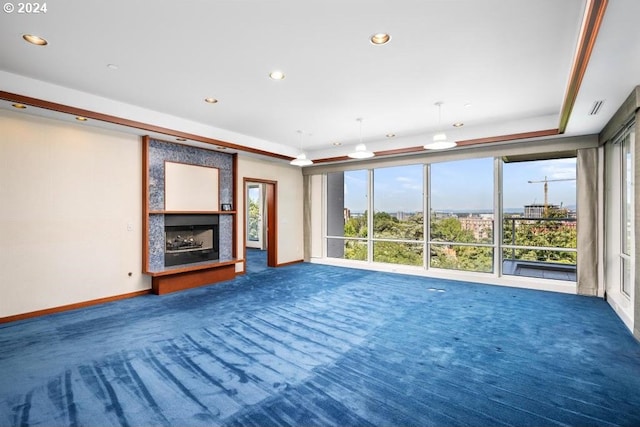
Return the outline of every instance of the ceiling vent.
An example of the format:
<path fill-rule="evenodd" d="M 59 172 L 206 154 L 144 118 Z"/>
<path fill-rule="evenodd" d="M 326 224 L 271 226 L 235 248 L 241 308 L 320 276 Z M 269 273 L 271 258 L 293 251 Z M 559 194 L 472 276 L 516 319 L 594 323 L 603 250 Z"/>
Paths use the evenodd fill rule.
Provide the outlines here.
<path fill-rule="evenodd" d="M 589 115 L 593 115 L 591 116 L 598 114 L 604 102 L 604 100 L 597 100 L 599 101 L 595 101 L 589 113 Z"/>

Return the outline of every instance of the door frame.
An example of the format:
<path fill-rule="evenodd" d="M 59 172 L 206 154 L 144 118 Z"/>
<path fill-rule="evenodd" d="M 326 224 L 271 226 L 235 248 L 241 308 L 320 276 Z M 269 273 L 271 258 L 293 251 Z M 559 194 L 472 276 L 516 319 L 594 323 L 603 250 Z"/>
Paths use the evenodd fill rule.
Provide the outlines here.
<path fill-rule="evenodd" d="M 268 180 L 256 178 L 243 177 L 243 203 L 244 207 L 243 218 L 243 258 L 246 262 L 246 252 L 247 248 L 246 244 L 247 226 L 246 209 L 247 211 L 247 184 L 254 183 L 263 184 L 265 187 L 266 226 L 267 267 L 277 267 L 277 195 L 277 181 Z M 265 226 L 265 222 L 263 222 L 263 227 Z"/>

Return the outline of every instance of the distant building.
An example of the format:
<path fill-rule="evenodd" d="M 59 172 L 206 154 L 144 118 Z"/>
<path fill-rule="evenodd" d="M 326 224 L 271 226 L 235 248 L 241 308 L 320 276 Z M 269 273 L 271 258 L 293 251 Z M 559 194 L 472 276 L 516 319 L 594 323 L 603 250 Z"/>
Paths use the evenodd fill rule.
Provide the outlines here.
<path fill-rule="evenodd" d="M 434 211 L 432 211 L 432 215 L 437 219 L 453 218 L 457 218 L 459 216 L 452 212 Z"/>
<path fill-rule="evenodd" d="M 492 215 L 472 216 L 474 215 L 469 214 L 469 216 L 459 218 L 462 229 L 472 231 L 475 239 L 480 240 L 491 238 L 493 227 L 493 219 Z"/>
<path fill-rule="evenodd" d="M 410 218 L 416 214 L 414 213 L 404 212 L 398 211 L 396 214 L 396 218 L 400 221 L 404 221 L 409 219 Z"/>
<path fill-rule="evenodd" d="M 529 205 L 524 205 L 524 216 L 527 218 L 544 218 L 546 212 L 559 209 L 559 206 L 550 204 L 545 206 L 544 204 L 533 204 Z"/>
<path fill-rule="evenodd" d="M 525 212 L 524 216 L 528 218 L 543 218 L 547 216 L 551 216 L 555 218 L 576 218 L 576 212 L 568 209 L 561 206 L 550 204 L 546 206 L 541 204 L 533 204 L 524 206 Z"/>
<path fill-rule="evenodd" d="M 349 208 L 345 208 L 343 209 L 343 213 L 345 224 L 351 217 L 351 212 Z"/>

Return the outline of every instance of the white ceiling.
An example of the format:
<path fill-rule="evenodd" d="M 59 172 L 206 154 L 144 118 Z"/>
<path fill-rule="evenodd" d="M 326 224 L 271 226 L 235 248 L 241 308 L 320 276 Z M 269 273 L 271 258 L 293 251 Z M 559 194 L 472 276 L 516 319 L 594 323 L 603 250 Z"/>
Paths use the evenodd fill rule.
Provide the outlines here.
<path fill-rule="evenodd" d="M 72 0 L 48 3 L 46 14 L 0 14 L 0 90 L 140 121 L 295 157 L 301 142 L 297 129 L 304 130 L 304 147 L 310 158 L 338 157 L 350 152 L 359 139 L 358 117 L 363 117 L 362 138 L 372 150 L 385 150 L 425 144 L 440 127 L 456 140 L 480 138 L 557 128 L 579 36 L 586 0 L 222 0 L 146 1 L 116 0 L 97 2 Z M 640 33 L 635 27 L 640 11 L 639 0 L 610 0 L 565 136 L 598 133 L 635 86 L 640 84 Z M 377 32 L 388 32 L 393 39 L 385 46 L 371 45 L 368 37 Z M 22 41 L 24 33 L 38 34 L 50 42 L 43 48 Z M 270 80 L 267 74 L 277 68 L 287 75 L 283 81 Z M 598 116 L 587 114 L 596 100 L 605 100 Z M 205 104 L 204 97 L 217 97 L 218 104 Z M 435 104 L 443 101 L 440 124 Z M 453 129 L 453 122 L 464 122 L 464 127 Z"/>

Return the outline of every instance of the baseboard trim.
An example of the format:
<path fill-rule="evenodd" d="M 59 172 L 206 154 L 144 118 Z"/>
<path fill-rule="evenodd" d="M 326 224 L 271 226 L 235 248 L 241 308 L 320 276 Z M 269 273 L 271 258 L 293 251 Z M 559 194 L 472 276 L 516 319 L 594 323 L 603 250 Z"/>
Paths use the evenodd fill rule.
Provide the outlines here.
<path fill-rule="evenodd" d="M 92 300 L 46 309 L 10 316 L 0 318 L 0 324 L 12 322 L 52 314 L 98 305 L 110 302 L 127 299 L 149 294 L 151 293 L 151 289 L 108 297 Z"/>
<path fill-rule="evenodd" d="M 292 265 L 300 263 L 302 263 L 305 261 L 302 259 L 298 260 L 292 261 L 291 262 L 281 263 L 277 264 L 277 267 L 280 267 Z"/>

